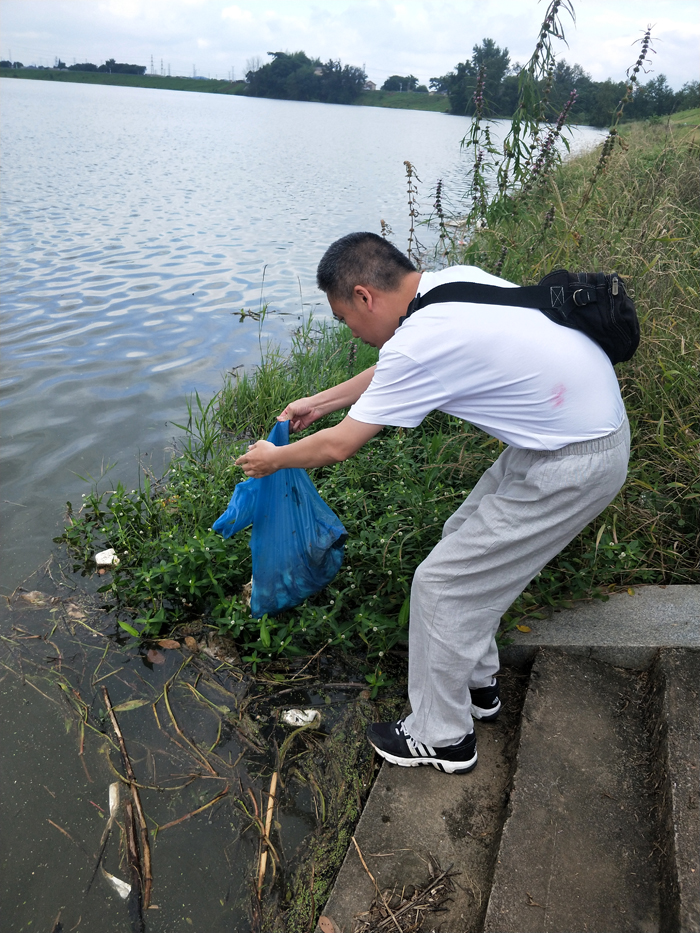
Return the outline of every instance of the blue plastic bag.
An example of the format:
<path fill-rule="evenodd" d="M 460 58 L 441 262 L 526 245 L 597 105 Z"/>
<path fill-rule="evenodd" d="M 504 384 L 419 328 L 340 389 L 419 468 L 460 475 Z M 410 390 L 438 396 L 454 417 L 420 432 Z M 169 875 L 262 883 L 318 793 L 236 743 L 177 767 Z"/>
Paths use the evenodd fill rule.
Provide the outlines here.
<path fill-rule="evenodd" d="M 281 470 L 264 478 L 249 478 L 235 487 L 227 509 L 214 523 L 213 529 L 227 538 L 252 524 L 250 545 L 253 564 L 251 611 L 252 617 L 259 618 L 266 614 L 273 616 L 300 603 L 309 596 L 324 588 L 336 575 L 342 563 L 346 530 L 335 514 L 321 498 L 305 470 L 295 468 Z M 267 439 L 278 447 L 289 443 L 289 422 L 277 422 Z"/>

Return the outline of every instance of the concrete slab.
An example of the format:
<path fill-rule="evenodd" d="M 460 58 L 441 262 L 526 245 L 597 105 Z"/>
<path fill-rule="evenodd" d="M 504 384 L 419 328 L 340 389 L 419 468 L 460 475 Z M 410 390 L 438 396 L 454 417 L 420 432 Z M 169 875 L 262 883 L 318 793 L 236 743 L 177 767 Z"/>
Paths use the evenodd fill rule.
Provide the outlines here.
<path fill-rule="evenodd" d="M 536 658 L 522 715 L 520 745 L 507 818 L 503 831 L 484 929 L 490 933 L 659 933 L 659 872 L 653 857 L 656 829 L 648 783 L 648 734 L 640 698 L 643 694 L 642 676 L 552 649 L 543 649 Z"/>
<path fill-rule="evenodd" d="M 677 585 L 665 587 L 653 586 L 633 588 L 633 596 L 627 592 L 615 593 L 605 602 L 598 600 L 582 603 L 573 609 L 556 612 L 548 620 L 528 620 L 529 634 L 516 631 L 509 633 L 515 646 L 529 647 L 552 646 L 615 647 L 625 648 L 692 647 L 700 648 L 700 585 Z"/>
<path fill-rule="evenodd" d="M 658 722 L 655 732 L 656 756 L 656 781 L 661 797 L 659 810 L 663 821 L 660 843 L 663 876 L 662 909 L 662 928 L 665 933 L 700 933 L 700 650 L 668 649 L 660 652 L 654 671 L 657 703 L 656 714 Z"/>
<path fill-rule="evenodd" d="M 482 927 L 510 780 L 514 740 L 528 674 L 505 671 L 501 678 L 501 690 L 507 712 L 495 724 L 477 724 L 479 766 L 468 775 L 446 775 L 430 767 L 404 768 L 383 764 L 354 835 L 362 855 L 380 890 L 413 886 L 420 889 L 430 880 L 429 855 L 436 858 L 443 871 L 451 865 L 460 873 L 454 880 L 456 889 L 447 910 L 439 915 L 439 929 L 456 933 L 477 933 Z M 355 846 L 351 844 L 330 898 L 322 912 L 343 933 L 351 933 L 355 927 L 354 918 L 369 909 L 377 891 L 362 864 Z"/>

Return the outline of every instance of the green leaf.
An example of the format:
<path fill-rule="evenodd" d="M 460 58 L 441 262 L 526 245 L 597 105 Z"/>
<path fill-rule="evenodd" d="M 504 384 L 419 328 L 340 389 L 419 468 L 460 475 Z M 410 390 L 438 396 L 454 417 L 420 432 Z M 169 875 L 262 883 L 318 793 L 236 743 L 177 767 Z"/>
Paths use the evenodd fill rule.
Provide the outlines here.
<path fill-rule="evenodd" d="M 135 637 L 140 637 L 140 633 L 134 627 L 129 624 L 125 622 L 120 620 L 118 624 L 123 629 Z"/>
<path fill-rule="evenodd" d="M 124 702 L 113 707 L 114 712 L 123 712 L 139 708 L 150 704 L 151 701 L 142 698 L 140 699 L 135 699 Z"/>

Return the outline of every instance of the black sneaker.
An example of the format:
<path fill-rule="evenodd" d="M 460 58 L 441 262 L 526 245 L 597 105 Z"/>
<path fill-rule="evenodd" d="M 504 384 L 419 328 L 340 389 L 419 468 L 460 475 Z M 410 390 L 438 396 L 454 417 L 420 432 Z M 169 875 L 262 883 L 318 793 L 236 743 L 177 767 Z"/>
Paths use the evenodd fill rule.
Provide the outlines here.
<path fill-rule="evenodd" d="M 497 680 L 493 685 L 488 687 L 475 689 L 470 691 L 471 697 L 471 713 L 473 717 L 484 722 L 491 722 L 497 720 L 501 707 L 501 703 L 499 697 L 499 686 Z"/>
<path fill-rule="evenodd" d="M 440 771 L 459 774 L 471 771 L 477 763 L 476 740 L 474 731 L 468 735 L 459 743 L 444 747 L 435 748 L 416 741 L 405 728 L 403 721 L 392 723 L 375 723 L 368 726 L 366 732 L 367 738 L 379 754 L 391 763 L 406 767 L 413 767 L 421 765 L 431 765 Z"/>

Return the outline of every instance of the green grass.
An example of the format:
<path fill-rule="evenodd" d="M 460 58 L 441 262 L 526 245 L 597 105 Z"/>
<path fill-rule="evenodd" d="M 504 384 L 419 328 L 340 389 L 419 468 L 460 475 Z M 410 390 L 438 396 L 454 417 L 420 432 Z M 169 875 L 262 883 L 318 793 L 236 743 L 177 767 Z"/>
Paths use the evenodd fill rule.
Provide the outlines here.
<path fill-rule="evenodd" d="M 160 89 L 241 95 L 246 82 L 209 79 L 203 80 L 184 77 L 168 77 L 157 75 L 142 75 L 114 74 L 95 72 L 78 72 L 54 69 L 0 69 L 0 77 L 104 85 L 155 88 Z"/>
<path fill-rule="evenodd" d="M 355 102 L 355 105 L 427 111 L 447 113 L 450 106 L 448 97 L 444 95 L 412 92 L 392 92 L 376 90 L 377 91 L 364 91 Z"/>
<path fill-rule="evenodd" d="M 156 635 L 176 624 L 200 618 L 236 639 L 251 666 L 287 655 L 311 652 L 328 643 L 363 653 L 373 693 L 386 682 L 385 655 L 406 637 L 410 583 L 415 568 L 438 540 L 442 525 L 502 449 L 501 443 L 452 417 L 434 412 L 418 429 L 384 429 L 351 460 L 310 473 L 321 495 L 341 518 L 349 534 L 343 568 L 330 586 L 298 607 L 275 618 L 252 619 L 241 594 L 252 573 L 247 531 L 225 541 L 209 530 L 243 476 L 233 461 L 248 440 L 266 435 L 286 403 L 342 381 L 372 364 L 376 351 L 356 344 L 346 327 L 309 321 L 296 332 L 289 352 L 267 346 L 256 369 L 225 381 L 220 393 L 206 405 L 196 396 L 189 405 L 184 445 L 163 482 L 147 476 L 139 491 L 93 489 L 72 516 L 63 538 L 81 565 L 88 566 L 96 549 L 115 547 L 121 562 L 103 588 L 108 600 L 122 609 L 124 627 L 133 634 Z M 531 284 L 556 265 L 576 270 L 617 270 L 626 280 L 638 306 L 643 338 L 637 356 L 617 369 L 632 428 L 632 455 L 628 480 L 618 498 L 534 579 L 503 618 L 503 631 L 578 599 L 643 584 L 700 583 L 700 310 L 700 148 L 663 124 L 630 126 L 610 157 L 601 161 L 600 149 L 565 163 L 544 180 L 490 204 L 486 227 L 475 230 L 467 246 L 454 245 L 449 261 L 474 263 L 521 284 Z M 314 429 L 337 422 L 343 412 L 326 417 Z"/>
<path fill-rule="evenodd" d="M 593 536 L 601 535 L 599 546 L 616 548 L 635 561 L 618 572 L 595 572 L 598 584 L 700 583 L 700 304 L 700 148 L 672 126 L 640 124 L 627 126 L 622 141 L 603 166 L 600 149 L 565 164 L 542 185 L 498 204 L 488 218 L 488 228 L 477 232 L 469 245 L 453 251 L 452 261 L 474 262 L 520 284 L 532 284 L 552 268 L 617 271 L 628 281 L 640 318 L 643 339 L 635 358 L 617 368 L 632 428 L 633 446 L 628 482 L 618 499 L 568 550 L 570 557 L 583 555 Z"/>

